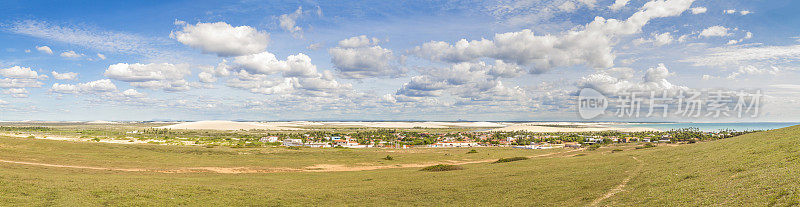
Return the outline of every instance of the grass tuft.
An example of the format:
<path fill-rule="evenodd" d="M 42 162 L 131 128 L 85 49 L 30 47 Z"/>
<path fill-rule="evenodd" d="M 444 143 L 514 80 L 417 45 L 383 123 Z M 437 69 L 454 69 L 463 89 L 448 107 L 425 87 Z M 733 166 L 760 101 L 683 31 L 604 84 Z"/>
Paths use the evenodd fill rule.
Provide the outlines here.
<path fill-rule="evenodd" d="M 512 157 L 510 158 L 502 158 L 497 161 L 493 162 L 496 163 L 503 163 L 517 161 L 530 159 L 526 157 Z"/>
<path fill-rule="evenodd" d="M 436 172 L 445 171 L 461 170 L 464 168 L 463 167 L 455 165 L 438 164 L 438 165 L 429 166 L 421 169 L 420 171 Z"/>

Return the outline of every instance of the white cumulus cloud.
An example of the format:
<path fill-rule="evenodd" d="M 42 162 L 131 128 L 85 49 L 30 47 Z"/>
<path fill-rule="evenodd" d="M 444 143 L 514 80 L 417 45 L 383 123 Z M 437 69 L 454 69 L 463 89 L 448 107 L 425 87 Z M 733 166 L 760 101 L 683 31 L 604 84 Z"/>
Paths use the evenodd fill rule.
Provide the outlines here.
<path fill-rule="evenodd" d="M 249 26 L 240 26 L 234 27 L 224 22 L 208 23 L 199 22 L 195 25 L 187 24 L 179 31 L 175 31 L 171 32 L 170 37 L 180 42 L 193 48 L 199 49 L 206 53 L 212 53 L 222 57 L 238 56 L 258 53 L 266 50 L 269 40 L 269 34 L 258 30 Z"/>
<path fill-rule="evenodd" d="M 627 80 L 612 76 L 611 74 L 602 71 L 581 78 L 578 83 L 578 86 L 582 88 L 591 88 L 607 95 L 621 95 L 627 92 L 632 92 L 636 91 L 641 92 L 646 92 L 653 91 L 657 92 L 666 91 L 670 93 L 688 89 L 688 87 L 675 85 L 670 82 L 666 79 L 672 75 L 664 64 L 659 64 L 657 67 L 651 68 L 646 71 L 642 81 L 636 82 L 638 81 Z"/>
<path fill-rule="evenodd" d="M 295 12 L 288 14 L 284 14 L 279 17 L 279 26 L 284 30 L 292 34 L 293 37 L 298 38 L 302 38 L 302 28 L 296 25 L 297 24 L 297 20 L 302 14 L 302 7 L 298 7 L 298 8 Z"/>
<path fill-rule="evenodd" d="M 707 8 L 705 7 L 693 7 L 695 8 L 691 8 L 691 12 L 694 14 L 699 14 L 707 12 Z"/>
<path fill-rule="evenodd" d="M 626 6 L 630 0 L 616 0 L 613 4 L 609 6 L 609 9 L 614 10 L 618 10 Z"/>
<path fill-rule="evenodd" d="M 47 54 L 51 54 L 52 56 L 53 52 L 52 49 L 48 46 L 38 46 L 37 45 L 36 50 Z"/>
<path fill-rule="evenodd" d="M 73 51 L 69 50 L 71 51 L 66 51 L 61 53 L 60 56 L 62 57 L 73 58 L 77 58 L 85 56 L 84 54 L 80 54 L 74 51 Z"/>
<path fill-rule="evenodd" d="M 341 76 L 345 78 L 360 79 L 374 77 L 385 77 L 395 75 L 401 73 L 396 64 L 396 58 L 391 50 L 382 47 L 377 45 L 379 41 L 377 38 L 367 38 L 365 34 L 340 41 L 338 46 L 329 50 L 334 65 Z"/>
<path fill-rule="evenodd" d="M 146 64 L 136 63 L 133 64 L 121 63 L 110 65 L 103 75 L 110 78 L 121 81 L 128 82 L 133 86 L 144 88 L 157 89 L 162 89 L 166 91 L 185 91 L 191 89 L 190 83 L 183 79 L 186 76 L 191 74 L 189 66 L 185 64 L 155 63 Z"/>
<path fill-rule="evenodd" d="M 699 36 L 704 37 L 718 37 L 729 36 L 730 34 L 728 33 L 729 29 L 725 27 L 717 25 L 718 26 L 712 26 L 705 29 L 700 32 Z"/>
<path fill-rule="evenodd" d="M 502 60 L 505 62 L 532 67 L 530 72 L 543 72 L 555 67 L 579 65 L 586 65 L 597 68 L 605 68 L 612 67 L 615 56 L 612 50 L 617 37 L 641 32 L 641 28 L 652 19 L 679 15 L 691 7 L 693 0 L 668 0 L 664 1 L 652 1 L 648 2 L 626 20 L 606 19 L 602 17 L 597 17 L 579 30 L 574 30 L 558 35 L 535 35 L 532 31 L 527 29 L 517 32 L 496 34 L 492 40 L 485 39 L 468 41 L 463 39 L 453 44 L 437 41 L 429 42 L 415 48 L 412 52 L 419 57 L 448 62 L 462 62 L 476 60 L 482 58 L 490 58 Z"/>
<path fill-rule="evenodd" d="M 39 78 L 39 76 L 37 72 L 30 69 L 30 68 L 18 66 L 13 66 L 13 67 L 2 69 L 0 69 L 0 75 L 8 78 L 19 79 L 35 79 Z"/>
<path fill-rule="evenodd" d="M 55 79 L 60 80 L 73 80 L 77 79 L 77 77 L 78 73 L 73 72 L 59 73 L 55 71 L 52 71 L 51 73 Z"/>
<path fill-rule="evenodd" d="M 89 93 L 99 93 L 112 92 L 117 90 L 116 85 L 108 79 L 102 79 L 100 80 L 92 81 L 84 83 L 80 83 L 76 85 L 72 84 L 66 84 L 54 83 L 49 91 L 56 93 L 68 94 Z"/>

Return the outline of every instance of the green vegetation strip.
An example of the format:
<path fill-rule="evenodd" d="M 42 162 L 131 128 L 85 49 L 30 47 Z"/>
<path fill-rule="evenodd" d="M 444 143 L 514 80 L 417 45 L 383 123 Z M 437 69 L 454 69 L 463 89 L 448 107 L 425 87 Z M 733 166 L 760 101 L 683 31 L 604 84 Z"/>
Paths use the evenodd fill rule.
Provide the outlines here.
<path fill-rule="evenodd" d="M 503 163 L 517 161 L 530 159 L 526 157 L 512 157 L 510 158 L 502 158 L 494 162 L 495 163 Z"/>
<path fill-rule="evenodd" d="M 463 167 L 456 165 L 449 165 L 443 164 L 439 164 L 437 165 L 429 166 L 421 169 L 420 171 L 436 172 L 445 171 L 461 170 L 464 168 Z"/>

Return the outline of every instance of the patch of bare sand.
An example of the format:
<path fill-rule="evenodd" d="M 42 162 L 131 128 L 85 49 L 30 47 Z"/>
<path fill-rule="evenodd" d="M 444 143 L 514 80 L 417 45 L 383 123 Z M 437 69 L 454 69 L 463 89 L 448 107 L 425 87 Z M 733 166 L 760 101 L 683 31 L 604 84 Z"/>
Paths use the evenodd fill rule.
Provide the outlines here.
<path fill-rule="evenodd" d="M 447 160 L 435 162 L 417 163 L 406 164 L 388 165 L 362 166 L 348 166 L 342 165 L 324 164 L 320 164 L 311 166 L 304 168 L 306 171 L 313 172 L 325 172 L 348 171 L 357 171 L 374 170 L 381 169 L 404 168 L 412 168 L 425 167 L 438 164 L 461 165 L 469 164 L 486 163 L 493 162 L 498 159 L 485 159 L 483 160 Z M 527 156 L 529 158 L 533 158 L 550 156 L 558 154 L 563 154 L 582 150 L 584 149 L 576 149 L 568 151 L 548 153 L 539 155 Z"/>
<path fill-rule="evenodd" d="M 254 122 L 246 122 L 224 121 L 199 121 L 195 122 L 189 122 L 157 127 L 154 128 L 171 129 L 203 130 L 249 130 L 253 129 L 272 130 L 301 130 L 301 129 L 292 127 L 288 122 L 268 122 L 264 123 Z"/>
<path fill-rule="evenodd" d="M 199 173 L 204 172 L 228 174 L 253 173 L 266 173 L 289 172 L 330 172 L 353 171 L 360 171 L 399 168 L 413 168 L 424 167 L 437 164 L 445 164 L 458 165 L 482 163 L 494 162 L 497 159 L 486 159 L 484 160 L 464 160 L 460 161 L 448 160 L 437 162 L 416 163 L 392 165 L 364 166 L 350 166 L 330 164 L 320 164 L 298 169 L 299 168 L 261 168 L 239 167 L 193 167 L 173 169 L 158 169 L 136 168 L 121 168 L 99 167 L 86 166 L 66 165 L 53 164 L 30 162 L 20 161 L 0 160 L 0 162 L 5 163 L 29 165 L 49 167 L 100 170 L 134 172 L 148 172 L 171 173 Z M 582 150 L 582 149 L 560 152 L 556 152 L 538 155 L 528 156 L 530 158 L 543 157 Z"/>

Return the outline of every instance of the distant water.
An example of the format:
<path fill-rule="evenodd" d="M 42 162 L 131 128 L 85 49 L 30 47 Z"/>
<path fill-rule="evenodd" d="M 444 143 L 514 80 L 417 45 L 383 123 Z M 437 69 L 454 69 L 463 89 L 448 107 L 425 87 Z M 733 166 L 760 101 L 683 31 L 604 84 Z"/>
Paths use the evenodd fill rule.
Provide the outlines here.
<path fill-rule="evenodd" d="M 681 129 L 693 127 L 693 128 L 697 128 L 702 131 L 718 131 L 727 129 L 739 131 L 752 130 L 767 130 L 787 127 L 800 124 L 800 122 L 746 122 L 742 123 L 651 123 L 633 124 L 621 125 L 617 127 L 644 127 L 662 130 Z"/>

